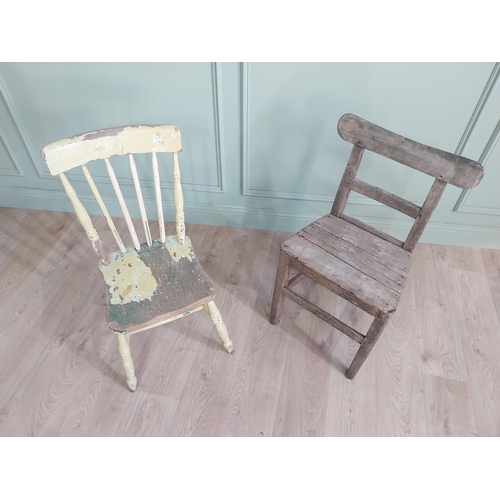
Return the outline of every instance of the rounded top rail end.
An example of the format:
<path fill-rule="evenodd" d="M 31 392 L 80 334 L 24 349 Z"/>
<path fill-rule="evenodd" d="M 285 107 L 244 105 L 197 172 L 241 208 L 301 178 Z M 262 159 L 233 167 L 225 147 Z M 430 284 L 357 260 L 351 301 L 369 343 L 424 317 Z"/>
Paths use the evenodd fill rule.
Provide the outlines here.
<path fill-rule="evenodd" d="M 478 185 L 484 175 L 484 169 L 479 163 L 467 158 L 422 144 L 385 129 L 351 113 L 346 113 L 339 120 L 337 128 L 339 134 L 342 139 L 362 148 L 369 150 L 432 176 L 437 179 L 464 189 L 470 189 Z"/>

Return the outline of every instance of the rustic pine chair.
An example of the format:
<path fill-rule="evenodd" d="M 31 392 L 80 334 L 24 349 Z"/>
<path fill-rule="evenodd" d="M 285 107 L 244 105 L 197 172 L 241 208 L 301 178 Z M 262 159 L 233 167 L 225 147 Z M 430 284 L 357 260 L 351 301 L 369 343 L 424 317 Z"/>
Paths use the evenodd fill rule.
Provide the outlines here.
<path fill-rule="evenodd" d="M 181 149 L 181 135 L 178 128 L 170 125 L 144 126 L 140 125 L 105 129 L 87 133 L 52 143 L 43 148 L 41 153 L 52 174 L 59 176 L 78 218 L 100 259 L 98 266 L 107 285 L 107 318 L 110 329 L 117 334 L 118 346 L 130 391 L 136 391 L 137 383 L 130 348 L 130 335 L 170 322 L 202 309 L 209 314 L 227 352 L 233 353 L 233 346 L 219 311 L 214 302 L 214 287 L 197 260 L 190 240 L 185 234 L 185 222 L 178 156 Z M 117 244 L 118 250 L 107 254 L 87 212 L 67 178 L 64 172 L 80 166 L 93 194 L 101 209 Z M 94 160 L 103 160 L 127 225 L 134 247 L 125 247 L 86 164 Z M 130 170 L 135 188 L 146 242 L 140 243 L 121 190 L 109 158 L 117 155 L 128 155 Z M 133 154 L 150 153 L 158 217 L 160 240 L 152 240 L 143 197 Z M 173 153 L 173 168 L 176 235 L 170 236 L 165 235 L 161 189 L 157 153 Z"/>
<path fill-rule="evenodd" d="M 352 114 L 346 114 L 338 122 L 338 132 L 343 139 L 354 144 L 330 213 L 317 220 L 284 242 L 281 246 L 270 315 L 270 323 L 279 324 L 285 297 L 291 299 L 352 339 L 360 345 L 357 352 L 345 374 L 348 379 L 354 378 L 395 311 L 408 276 L 412 260 L 412 253 L 448 182 L 462 188 L 474 188 L 483 177 L 483 169 L 481 165 L 471 160 L 421 144 L 384 129 Z M 393 160 L 436 178 L 421 208 L 395 195 L 355 178 L 365 149 Z M 351 190 L 373 199 L 416 219 L 405 241 L 401 241 L 343 213 Z M 365 336 L 295 292 L 291 289 L 305 276 L 375 317 Z M 291 268 L 298 273 L 290 279 Z"/>

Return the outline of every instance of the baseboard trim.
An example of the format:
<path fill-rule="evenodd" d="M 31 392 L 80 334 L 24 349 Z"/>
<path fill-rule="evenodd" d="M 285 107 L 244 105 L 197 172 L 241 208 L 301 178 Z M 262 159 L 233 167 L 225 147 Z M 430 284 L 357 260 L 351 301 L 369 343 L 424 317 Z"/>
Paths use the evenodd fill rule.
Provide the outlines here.
<path fill-rule="evenodd" d="M 288 232 L 295 232 L 323 215 L 323 213 L 293 213 L 262 208 L 251 208 L 236 206 L 196 204 L 185 202 L 186 219 L 188 223 L 247 228 Z M 500 227 L 473 225 L 452 224 L 430 221 L 420 242 L 427 243 L 500 249 Z M 53 211 L 72 212 L 72 206 L 63 191 L 45 191 L 41 193 L 39 189 L 21 188 L 4 188 L 0 187 L 0 206 L 16 208 L 28 208 Z M 404 240 L 411 226 L 411 221 L 396 220 L 368 217 L 358 217 L 364 222 L 389 233 L 399 239 Z M 79 196 L 90 214 L 102 214 L 92 195 Z M 111 198 L 105 201 L 112 216 L 122 216 L 117 202 Z M 165 209 L 165 220 L 174 220 L 173 207 Z M 131 216 L 139 219 L 139 214 L 132 209 Z M 156 209 L 152 206 L 147 208 Z"/>

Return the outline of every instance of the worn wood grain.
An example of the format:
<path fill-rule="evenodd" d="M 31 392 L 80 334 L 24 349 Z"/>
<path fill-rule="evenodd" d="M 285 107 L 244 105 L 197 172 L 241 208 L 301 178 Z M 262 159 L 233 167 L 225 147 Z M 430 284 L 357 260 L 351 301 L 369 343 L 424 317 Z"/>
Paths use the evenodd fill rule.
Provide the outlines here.
<path fill-rule="evenodd" d="M 284 288 L 283 292 L 287 297 L 295 302 L 335 328 L 348 336 L 359 344 L 363 342 L 364 336 L 349 326 L 328 313 L 314 304 L 288 288 Z"/>
<path fill-rule="evenodd" d="M 390 311 L 395 309 L 399 300 L 399 293 L 363 273 L 315 245 L 297 235 L 283 243 L 282 248 L 291 258 L 293 265 L 301 265 L 299 271 L 306 275 L 312 272 L 323 279 L 322 285 L 343 297 L 349 299 L 368 312 L 378 310 Z"/>
<path fill-rule="evenodd" d="M 433 184 L 415 221 L 402 248 L 411 252 L 415 247 L 423 233 L 427 224 L 443 193 L 446 186 L 446 184 L 440 180 L 436 179 Z"/>
<path fill-rule="evenodd" d="M 361 345 L 352 362 L 346 371 L 345 375 L 349 379 L 353 379 L 372 350 L 390 319 L 391 314 L 386 312 L 379 312 L 375 317 L 366 334 Z"/>
<path fill-rule="evenodd" d="M 475 161 L 424 145 L 394 133 L 352 114 L 345 114 L 338 122 L 338 132 L 343 139 L 363 148 L 367 149 L 432 176 L 444 182 L 449 183 L 461 188 L 472 188 L 480 182 L 483 176 L 483 167 Z"/>
<path fill-rule="evenodd" d="M 407 278 L 407 272 L 399 269 L 393 269 L 389 260 L 384 260 L 374 256 L 364 250 L 349 243 L 329 233 L 318 226 L 313 224 L 301 230 L 298 234 L 302 237 L 343 261 L 352 267 L 373 278 L 399 293 L 403 291 Z"/>
<path fill-rule="evenodd" d="M 338 217 L 343 211 L 346 205 L 351 187 L 351 183 L 355 177 L 359 168 L 363 155 L 364 149 L 356 145 L 354 145 L 351 152 L 345 169 L 339 185 L 331 211 L 331 214 Z"/>
<path fill-rule="evenodd" d="M 411 266 L 412 258 L 410 253 L 380 237 L 373 236 L 357 226 L 353 225 L 346 221 L 330 215 L 326 215 L 313 223 L 322 229 L 347 242 L 380 259 L 384 262 L 391 262 L 393 268 L 394 266 L 405 271 L 409 271 Z"/>
<path fill-rule="evenodd" d="M 288 255 L 280 249 L 278 263 L 276 272 L 275 283 L 273 291 L 273 297 L 270 315 L 270 321 L 274 326 L 280 322 L 284 301 L 283 287 L 286 286 L 289 281 L 290 271 L 290 260 Z"/>
<path fill-rule="evenodd" d="M 364 182 L 359 179 L 353 179 L 351 183 L 351 190 L 380 202 L 409 216 L 415 219 L 420 211 L 420 207 L 402 198 L 377 187 Z"/>
<path fill-rule="evenodd" d="M 353 379 L 368 356 L 395 311 L 406 280 L 406 275 L 397 277 L 389 275 L 384 265 L 376 266 L 371 265 L 370 253 L 382 258 L 388 264 L 395 265 L 408 272 L 411 261 L 409 254 L 413 251 L 442 195 L 447 183 L 470 188 L 478 184 L 483 176 L 483 167 L 476 162 L 420 144 L 388 131 L 352 114 L 346 114 L 338 121 L 338 131 L 341 137 L 354 145 L 340 183 L 330 214 L 310 225 L 282 244 L 275 282 L 270 320 L 273 325 L 279 323 L 285 296 L 355 340 L 359 342 L 361 335 L 322 309 L 287 287 L 291 268 L 374 316 L 374 320 L 360 343 L 360 347 L 345 373 L 347 378 Z M 365 148 L 433 176 L 435 180 L 421 208 L 414 204 L 382 189 L 355 178 Z M 416 219 L 404 242 L 363 222 L 343 213 L 351 190 L 371 198 Z M 355 233 L 355 241 L 350 241 L 355 250 L 350 252 L 340 246 L 337 239 L 328 238 L 328 231 L 339 238 L 344 238 L 350 233 Z M 402 260 L 397 264 L 387 256 L 395 254 Z M 387 245 L 393 245 L 397 250 Z"/>
<path fill-rule="evenodd" d="M 368 224 L 360 220 L 353 217 L 347 215 L 343 213 L 339 217 L 350 224 L 351 226 L 355 226 L 365 231 L 378 237 L 379 238 L 389 242 L 397 247 L 403 247 L 404 242 L 384 232 L 379 230 Z"/>

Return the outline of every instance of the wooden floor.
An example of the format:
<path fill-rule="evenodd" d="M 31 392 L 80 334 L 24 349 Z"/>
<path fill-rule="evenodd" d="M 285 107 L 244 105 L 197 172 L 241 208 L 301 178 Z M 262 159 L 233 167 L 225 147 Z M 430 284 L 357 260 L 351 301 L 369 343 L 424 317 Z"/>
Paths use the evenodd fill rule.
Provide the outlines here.
<path fill-rule="evenodd" d="M 279 246 L 288 234 L 277 232 L 188 225 L 187 230 L 206 273 L 213 279 L 217 291 L 216 300 L 234 343 L 235 355 L 226 354 L 207 315 L 202 312 L 132 337 L 131 346 L 140 385 L 134 394 L 127 390 L 115 338 L 105 323 L 105 291 L 94 253 L 73 214 L 0 208 L 0 436 L 500 436 L 500 251 L 430 245 L 417 246 L 412 271 L 397 312 L 354 381 L 347 380 L 343 374 L 358 345 L 287 299 L 280 326 L 272 326 L 268 320 Z M 366 329 L 370 318 L 324 290 L 304 280 L 301 292 L 357 329 Z M 102 217 L 92 217 L 106 244 L 110 242 Z M 123 221 L 117 220 L 118 229 L 125 234 Z M 173 224 L 167 224 L 168 235 L 174 233 Z"/>

